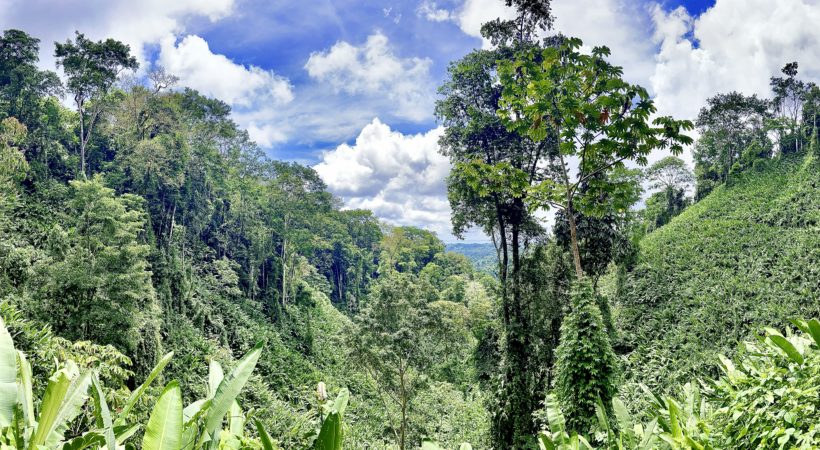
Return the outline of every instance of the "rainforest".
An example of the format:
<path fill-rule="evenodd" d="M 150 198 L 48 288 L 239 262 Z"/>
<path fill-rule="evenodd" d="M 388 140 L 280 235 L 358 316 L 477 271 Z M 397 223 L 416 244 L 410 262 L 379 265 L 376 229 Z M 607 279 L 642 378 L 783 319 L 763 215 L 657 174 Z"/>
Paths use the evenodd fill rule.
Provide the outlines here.
<path fill-rule="evenodd" d="M 483 19 L 468 48 L 443 62 L 440 77 L 430 87 L 413 77 L 439 63 L 432 58 L 399 59 L 384 45 L 391 33 L 377 30 L 361 49 L 340 40 L 325 52 L 311 52 L 303 70 L 324 90 L 320 117 L 287 109 L 306 90 L 272 71 L 207 55 L 176 65 L 169 52 L 197 43 L 192 37 L 137 46 L 114 31 L 73 30 L 54 40 L 0 17 L 0 448 L 21 450 L 370 449 L 468 450 L 473 449 L 815 449 L 820 447 L 820 98 L 817 22 L 798 41 L 817 44 L 814 54 L 777 47 L 775 70 L 750 69 L 711 90 L 698 88 L 690 114 L 664 94 L 661 68 L 651 78 L 638 76 L 619 45 L 572 36 L 567 0 L 469 0 L 412 5 L 379 10 L 374 17 L 398 27 L 410 21 L 460 30 L 480 2 Z M 351 112 L 333 106 L 330 92 L 404 111 L 430 88 L 421 115 L 437 128 L 427 134 L 403 134 L 374 119 L 356 139 L 331 145 L 317 137 L 280 138 L 312 156 L 293 156 L 260 128 L 266 116 L 252 109 L 282 93 L 281 122 L 307 129 Z M 688 51 L 711 51 L 704 26 L 732 0 L 717 0 L 690 16 L 685 6 L 654 5 L 656 62 L 669 57 L 673 45 L 660 37 L 674 21 L 692 27 L 699 42 Z M 372 161 L 403 165 L 392 180 L 349 162 L 372 150 Z M 255 99 L 240 101 L 226 93 L 233 73 L 245 75 Z M 820 4 L 789 0 L 811 17 L 820 18 Z M 698 86 L 711 86 L 708 74 L 682 71 L 675 80 L 698 78 Z M 346 55 L 372 66 L 344 72 Z M 199 69 L 196 61 L 216 61 L 225 71 Z M 365 95 L 375 86 L 392 92 L 381 99 Z M 257 81 L 284 89 L 259 94 Z M 397 143 L 367 147 L 375 135 Z M 689 101 L 685 80 L 676 101 Z M 730 61 L 709 63 L 728 72 Z M 398 124 L 416 120 L 409 112 Z"/>

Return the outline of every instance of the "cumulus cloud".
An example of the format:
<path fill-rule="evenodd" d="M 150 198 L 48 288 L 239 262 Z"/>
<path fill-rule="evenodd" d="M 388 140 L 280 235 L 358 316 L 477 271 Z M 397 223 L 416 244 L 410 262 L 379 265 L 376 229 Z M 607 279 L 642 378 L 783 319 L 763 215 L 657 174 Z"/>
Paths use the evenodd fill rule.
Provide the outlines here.
<path fill-rule="evenodd" d="M 156 43 L 169 34 L 176 34 L 182 32 L 186 20 L 196 17 L 202 17 L 215 21 L 231 14 L 235 0 L 181 0 L 177 1 L 157 0 L 115 0 L 90 2 L 78 0 L 53 1 L 45 0 L 0 0 L 0 28 L 20 28 L 42 40 L 41 57 L 43 65 L 53 69 L 53 42 L 73 37 L 73 31 L 78 30 L 93 39 L 115 38 L 129 45 L 144 67 L 146 60 L 146 45 Z"/>
<path fill-rule="evenodd" d="M 716 93 L 737 90 L 747 94 L 770 95 L 769 77 L 778 74 L 781 67 L 792 61 L 799 61 L 801 78 L 813 80 L 820 78 L 820 60 L 816 57 L 820 50 L 820 3 L 815 0 L 781 0 L 774 2 L 763 0 L 718 0 L 714 6 L 695 19 L 683 7 L 667 12 L 657 5 L 653 8 L 652 15 L 655 26 L 655 39 L 659 46 L 656 66 L 651 78 L 660 112 L 686 118 L 694 118 L 706 99 Z"/>
<path fill-rule="evenodd" d="M 272 71 L 253 66 L 245 66 L 234 62 L 225 56 L 213 53 L 204 39 L 195 35 L 185 36 L 178 44 L 174 37 L 170 35 L 163 38 L 157 63 L 162 65 L 168 72 L 180 77 L 180 84 L 197 90 L 206 95 L 214 97 L 231 105 L 234 110 L 237 121 L 248 130 L 250 136 L 261 145 L 268 147 L 275 143 L 285 141 L 287 137 L 278 124 L 264 123 L 253 119 L 257 116 L 264 115 L 266 111 L 273 113 L 278 108 L 292 101 L 294 97 L 293 88 L 289 80 L 276 74 Z"/>
<path fill-rule="evenodd" d="M 352 145 L 343 144 L 323 155 L 320 163 L 314 166 L 331 191 L 343 198 L 348 208 L 363 208 L 372 210 L 378 217 L 392 224 L 413 225 L 433 230 L 443 237 L 450 236 L 450 210 L 446 195 L 445 179 L 449 171 L 449 160 L 438 153 L 438 140 L 444 130 L 440 127 L 421 134 L 407 135 L 392 130 L 378 119 L 374 119 L 363 128 Z"/>
<path fill-rule="evenodd" d="M 395 116 L 410 120 L 421 121 L 430 118 L 432 112 L 433 92 L 429 87 L 431 83 L 429 72 L 432 63 L 431 59 L 418 57 L 400 58 L 394 54 L 385 35 L 378 32 L 369 36 L 364 44 L 358 47 L 342 40 L 327 50 L 312 53 L 305 66 L 310 77 L 332 87 L 335 91 L 376 100 L 382 99 L 388 103 L 397 106 Z"/>

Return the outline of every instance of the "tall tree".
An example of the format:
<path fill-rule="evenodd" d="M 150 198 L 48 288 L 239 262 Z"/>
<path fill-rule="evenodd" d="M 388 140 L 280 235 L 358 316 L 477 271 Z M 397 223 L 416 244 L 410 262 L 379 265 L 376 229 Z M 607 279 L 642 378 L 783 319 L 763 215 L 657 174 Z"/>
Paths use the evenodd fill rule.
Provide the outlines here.
<path fill-rule="evenodd" d="M 427 305 L 436 299 L 432 286 L 407 273 L 391 272 L 382 277 L 373 289 L 368 302 L 358 319 L 355 331 L 350 334 L 353 360 L 372 378 L 388 412 L 390 422 L 387 427 L 392 429 L 400 449 L 408 449 L 409 419 L 414 400 L 426 381 L 425 371 L 433 364 L 433 317 Z M 392 417 L 391 410 L 397 411 L 397 417 Z"/>
<path fill-rule="evenodd" d="M 663 116 L 650 121 L 657 108 L 644 88 L 622 80 L 622 69 L 609 63 L 606 58 L 611 53 L 607 47 L 595 47 L 589 55 L 579 52 L 582 43 L 579 39 L 566 38 L 561 46 L 520 52 L 515 62 L 502 62 L 499 70 L 504 91 L 499 113 L 507 127 L 537 142 L 557 140 L 558 152 L 550 158 L 548 176 L 529 191 L 531 201 L 536 207 L 564 209 L 569 223 L 572 253 L 577 278 L 582 280 L 584 273 L 578 241 L 576 211 L 593 216 L 600 216 L 611 210 L 628 210 L 633 188 L 629 182 L 612 176 L 613 172 L 623 168 L 627 160 L 645 166 L 649 154 L 654 150 L 667 148 L 675 155 L 693 140 L 681 133 L 692 128 L 692 123 Z M 519 180 L 527 174 L 514 170 L 512 177 Z M 569 164 L 573 160 L 578 162 L 573 168 Z"/>
<path fill-rule="evenodd" d="M 150 370 L 159 351 L 155 323 L 158 316 L 147 258 L 150 247 L 142 242 L 145 220 L 140 197 L 128 194 L 118 196 L 97 177 L 86 181 L 71 181 L 71 196 L 65 212 L 65 229 L 57 227 L 51 235 L 49 244 L 53 253 L 50 261 L 44 261 L 40 269 L 46 282 L 38 288 L 43 302 L 37 308 L 41 319 L 53 326 L 55 331 L 68 338 L 113 345 L 133 358 L 140 374 Z M 140 354 L 145 348 L 151 348 L 152 352 Z"/>
<path fill-rule="evenodd" d="M 804 138 L 802 134 L 803 122 L 803 108 L 807 95 L 814 83 L 807 83 L 797 78 L 798 70 L 798 62 L 787 63 L 781 70 L 785 77 L 771 77 L 770 83 L 774 96 L 772 103 L 774 114 L 778 121 L 777 127 L 780 131 L 779 147 L 781 152 L 800 152 L 802 148 Z M 786 135 L 782 132 L 785 127 L 790 132 Z"/>
<path fill-rule="evenodd" d="M 667 156 L 651 165 L 645 172 L 645 176 L 651 184 L 652 189 L 666 190 L 667 189 L 687 189 L 691 187 L 694 182 L 694 176 L 687 166 L 685 162 L 679 158 L 674 156 Z"/>
<path fill-rule="evenodd" d="M 497 249 L 504 345 L 499 391 L 495 394 L 498 405 L 493 411 L 492 438 L 497 448 L 522 447 L 534 434 L 535 430 L 531 415 L 540 405 L 543 389 L 531 372 L 527 372 L 532 354 L 526 300 L 522 296 L 520 282 L 524 249 L 527 243 L 544 232 L 528 207 L 527 187 L 537 184 L 544 177 L 540 163 L 547 154 L 555 151 L 553 142 L 538 142 L 507 129 L 497 114 L 502 92 L 497 76 L 499 61 L 514 59 L 516 49 L 540 46 L 536 34 L 550 28 L 553 19 L 549 1 L 509 0 L 505 3 L 516 8 L 517 16 L 510 20 L 497 20 L 483 24 L 482 35 L 496 45 L 494 49 L 474 51 L 450 65 L 448 79 L 440 89 L 443 99 L 436 104 L 436 114 L 446 128 L 440 142 L 442 153 L 449 158 L 454 168 L 448 178 L 448 195 L 452 211 L 453 232 L 459 236 L 476 225 L 493 239 Z"/>
<path fill-rule="evenodd" d="M 694 176 L 683 160 L 673 156 L 668 156 L 654 163 L 646 170 L 645 177 L 650 183 L 650 188 L 658 190 L 647 199 L 645 208 L 641 213 L 643 220 L 644 231 L 651 231 L 667 223 L 681 212 L 691 202 L 687 196 L 687 191 L 695 182 Z"/>
<path fill-rule="evenodd" d="M 62 86 L 55 72 L 39 70 L 36 65 L 39 59 L 39 40 L 19 30 L 11 29 L 4 31 L 0 41 L 0 110 L 26 124 L 32 125 L 41 118 L 35 113 L 42 97 L 59 93 Z"/>
<path fill-rule="evenodd" d="M 93 41 L 76 31 L 75 41 L 68 40 L 64 43 L 55 43 L 55 55 L 58 66 L 62 67 L 67 78 L 67 87 L 73 96 L 79 114 L 81 171 L 84 178 L 87 177 L 86 168 L 86 157 L 87 147 L 94 127 L 105 104 L 105 98 L 122 71 L 128 69 L 136 69 L 138 65 L 137 59 L 130 55 L 130 46 L 110 38 L 103 41 Z"/>

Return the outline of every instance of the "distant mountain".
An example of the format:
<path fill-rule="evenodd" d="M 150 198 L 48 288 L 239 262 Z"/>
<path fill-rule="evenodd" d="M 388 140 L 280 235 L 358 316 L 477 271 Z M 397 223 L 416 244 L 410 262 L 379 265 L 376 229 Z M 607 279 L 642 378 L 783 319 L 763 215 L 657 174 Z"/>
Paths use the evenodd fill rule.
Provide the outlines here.
<path fill-rule="evenodd" d="M 497 255 L 495 247 L 492 243 L 450 243 L 446 245 L 446 250 L 448 251 L 462 254 L 470 259 L 476 269 L 490 274 L 495 275 L 497 271 Z"/>

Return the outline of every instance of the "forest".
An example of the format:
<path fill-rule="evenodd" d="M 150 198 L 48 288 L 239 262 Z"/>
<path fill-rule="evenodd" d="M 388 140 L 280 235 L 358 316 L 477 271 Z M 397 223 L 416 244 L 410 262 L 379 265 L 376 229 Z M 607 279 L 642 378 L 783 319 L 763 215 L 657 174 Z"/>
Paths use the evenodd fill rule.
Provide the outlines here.
<path fill-rule="evenodd" d="M 129 46 L 114 39 L 92 40 L 80 31 L 53 46 L 54 70 L 42 69 L 39 54 L 52 45 L 23 30 L 5 29 L 0 39 L 0 445 L 4 449 L 427 449 L 815 449 L 820 441 L 820 87 L 801 77 L 798 62 L 783 61 L 782 73 L 772 74 L 768 98 L 732 90 L 710 97 L 694 120 L 659 115 L 648 90 L 625 79 L 624 69 L 610 62 L 611 51 L 556 32 L 549 0 L 504 0 L 517 17 L 486 22 L 480 32 L 491 45 L 451 62 L 435 104 L 435 115 L 444 129 L 438 146 L 453 168 L 446 180 L 454 235 L 480 230 L 493 244 L 446 244 L 435 233 L 418 227 L 390 225 L 368 210 L 346 208 L 311 166 L 273 159 L 233 120 L 229 104 L 180 85 L 177 76 L 158 65 L 142 69 Z M 691 149 L 695 170 L 682 158 Z"/>

